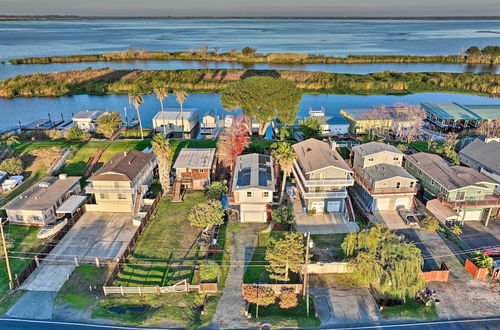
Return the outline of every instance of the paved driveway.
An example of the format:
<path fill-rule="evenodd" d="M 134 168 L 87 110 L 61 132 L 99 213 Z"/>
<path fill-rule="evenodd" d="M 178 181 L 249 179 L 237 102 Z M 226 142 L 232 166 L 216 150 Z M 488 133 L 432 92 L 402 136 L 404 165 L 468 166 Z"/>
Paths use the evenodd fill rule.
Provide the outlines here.
<path fill-rule="evenodd" d="M 349 289 L 343 288 L 312 288 L 310 291 L 314 298 L 315 306 L 323 328 L 329 328 L 348 324 L 353 325 L 372 324 L 379 319 L 379 314 L 376 303 L 368 289 L 364 288 L 353 288 Z"/>
<path fill-rule="evenodd" d="M 107 259 L 114 259 L 122 253 L 129 243 L 137 229 L 132 224 L 132 217 L 125 214 L 115 213 L 86 212 L 63 238 L 44 260 L 41 265 L 28 279 L 20 289 L 34 291 L 58 291 L 71 274 L 75 267 L 75 263 L 74 258 L 89 260 L 94 260 L 96 256 L 103 262 Z"/>
<path fill-rule="evenodd" d="M 376 222 L 382 224 L 386 224 L 389 228 L 391 230 L 395 230 L 409 228 L 409 226 L 405 224 L 403 220 L 399 215 L 397 211 L 393 210 L 386 210 L 384 211 L 376 211 L 372 214 L 376 220 Z"/>
<path fill-rule="evenodd" d="M 469 221 L 464 224 L 463 228 L 463 232 L 460 236 L 461 239 L 466 242 L 467 245 L 474 249 L 484 248 L 490 246 L 500 246 L 500 221 L 490 221 L 489 226 L 484 226 L 481 222 L 477 221 Z"/>

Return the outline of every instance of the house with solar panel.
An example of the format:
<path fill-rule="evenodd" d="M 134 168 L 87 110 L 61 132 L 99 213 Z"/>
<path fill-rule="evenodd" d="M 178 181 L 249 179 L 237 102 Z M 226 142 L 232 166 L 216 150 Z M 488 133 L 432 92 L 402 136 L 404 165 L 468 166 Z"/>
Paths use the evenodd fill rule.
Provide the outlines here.
<path fill-rule="evenodd" d="M 477 128 L 482 121 L 489 120 L 500 119 L 500 104 L 484 105 L 463 105 L 452 102 L 446 103 L 422 103 L 421 105 L 427 115 L 426 119 L 430 124 L 431 128 L 442 131 L 458 131 L 466 129 L 472 129 Z"/>
<path fill-rule="evenodd" d="M 232 179 L 231 190 L 229 196 L 229 204 L 239 212 L 240 222 L 259 223 L 265 223 L 270 218 L 271 206 L 273 202 L 273 195 L 275 191 L 275 180 L 273 170 L 273 160 L 271 156 L 254 153 L 238 156 L 235 165 Z"/>

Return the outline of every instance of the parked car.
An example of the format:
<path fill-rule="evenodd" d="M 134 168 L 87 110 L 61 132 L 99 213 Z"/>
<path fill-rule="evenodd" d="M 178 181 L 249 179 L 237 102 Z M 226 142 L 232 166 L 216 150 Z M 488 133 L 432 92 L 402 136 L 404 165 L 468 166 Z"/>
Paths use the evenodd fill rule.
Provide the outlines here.
<path fill-rule="evenodd" d="M 401 208 L 403 209 L 399 209 L 398 212 L 400 216 L 403 220 L 405 224 L 406 224 L 410 227 L 415 228 L 419 228 L 418 220 L 417 219 L 414 213 L 407 209 Z"/>
<path fill-rule="evenodd" d="M 24 178 L 24 176 L 13 176 L 3 182 L 2 185 L 2 189 L 5 190 L 11 190 L 15 188 L 17 186 L 21 184 Z"/>

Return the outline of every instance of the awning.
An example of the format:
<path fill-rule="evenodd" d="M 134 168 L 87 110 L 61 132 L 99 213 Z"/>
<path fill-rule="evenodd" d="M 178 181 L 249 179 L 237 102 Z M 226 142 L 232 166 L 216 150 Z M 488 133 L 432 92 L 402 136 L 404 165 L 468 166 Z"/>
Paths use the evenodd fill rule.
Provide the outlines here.
<path fill-rule="evenodd" d="M 432 199 L 434 200 L 429 200 L 426 205 L 426 208 L 439 220 L 443 223 L 445 223 L 448 221 L 452 221 L 458 219 L 458 215 L 452 210 L 446 206 L 445 206 L 437 199 Z"/>
<path fill-rule="evenodd" d="M 56 211 L 57 214 L 64 214 L 73 213 L 81 206 L 86 202 L 87 198 L 87 196 L 75 195 L 71 195 Z"/>

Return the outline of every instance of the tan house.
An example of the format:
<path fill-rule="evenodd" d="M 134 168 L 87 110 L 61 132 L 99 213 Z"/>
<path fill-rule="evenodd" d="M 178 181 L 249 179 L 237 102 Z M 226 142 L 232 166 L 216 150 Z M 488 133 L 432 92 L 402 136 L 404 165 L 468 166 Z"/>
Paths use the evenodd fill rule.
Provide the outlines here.
<path fill-rule="evenodd" d="M 176 176 L 176 181 L 180 182 L 184 189 L 203 190 L 211 183 L 211 176 L 214 170 L 215 148 L 183 148 L 177 157 L 173 166 Z"/>
<path fill-rule="evenodd" d="M 178 110 L 174 110 L 170 109 L 170 110 L 161 111 L 156 114 L 152 120 L 152 129 L 158 132 L 162 132 L 165 125 L 167 136 L 190 138 L 194 138 L 197 136 L 199 128 L 199 114 L 197 110 L 191 109 L 184 109 L 182 113 Z"/>
<path fill-rule="evenodd" d="M 90 182 L 86 188 L 86 192 L 94 195 L 96 204 L 91 204 L 87 205 L 87 211 L 114 212 L 120 212 L 129 213 L 136 215 L 141 205 L 143 196 L 147 191 L 153 180 L 154 169 L 157 165 L 157 160 L 155 155 L 151 153 L 146 153 L 136 150 L 132 150 L 124 152 L 118 153 L 87 180 Z"/>
<path fill-rule="evenodd" d="M 267 222 L 270 205 L 273 201 L 273 194 L 275 190 L 275 182 L 273 170 L 273 162 L 272 157 L 265 155 L 253 153 L 253 154 L 242 155 L 238 156 L 235 164 L 230 193 L 229 198 L 229 204 L 235 206 L 239 213 L 241 222 Z"/>
<path fill-rule="evenodd" d="M 414 198 L 417 192 L 416 179 L 402 167 L 404 154 L 399 150 L 391 145 L 375 142 L 370 142 L 352 148 L 353 154 L 353 167 L 355 171 L 355 175 L 356 183 L 355 190 L 360 200 L 369 211 L 386 210 L 396 210 L 401 208 L 412 209 Z"/>
<path fill-rule="evenodd" d="M 293 145 L 296 156 L 293 167 L 293 172 L 301 196 L 307 210 L 315 210 L 318 212 L 338 212 L 344 214 L 346 211 L 345 201 L 348 196 L 346 187 L 354 185 L 354 180 L 352 176 L 352 171 L 348 165 L 334 148 L 330 147 L 328 143 L 313 139 L 309 139 Z"/>
<path fill-rule="evenodd" d="M 81 189 L 79 181 L 81 177 L 69 176 L 62 174 L 58 177 L 46 177 L 19 195 L 0 209 L 6 210 L 8 222 L 19 224 L 42 226 L 53 220 L 56 216 L 56 210 L 71 196 L 79 193 Z"/>

